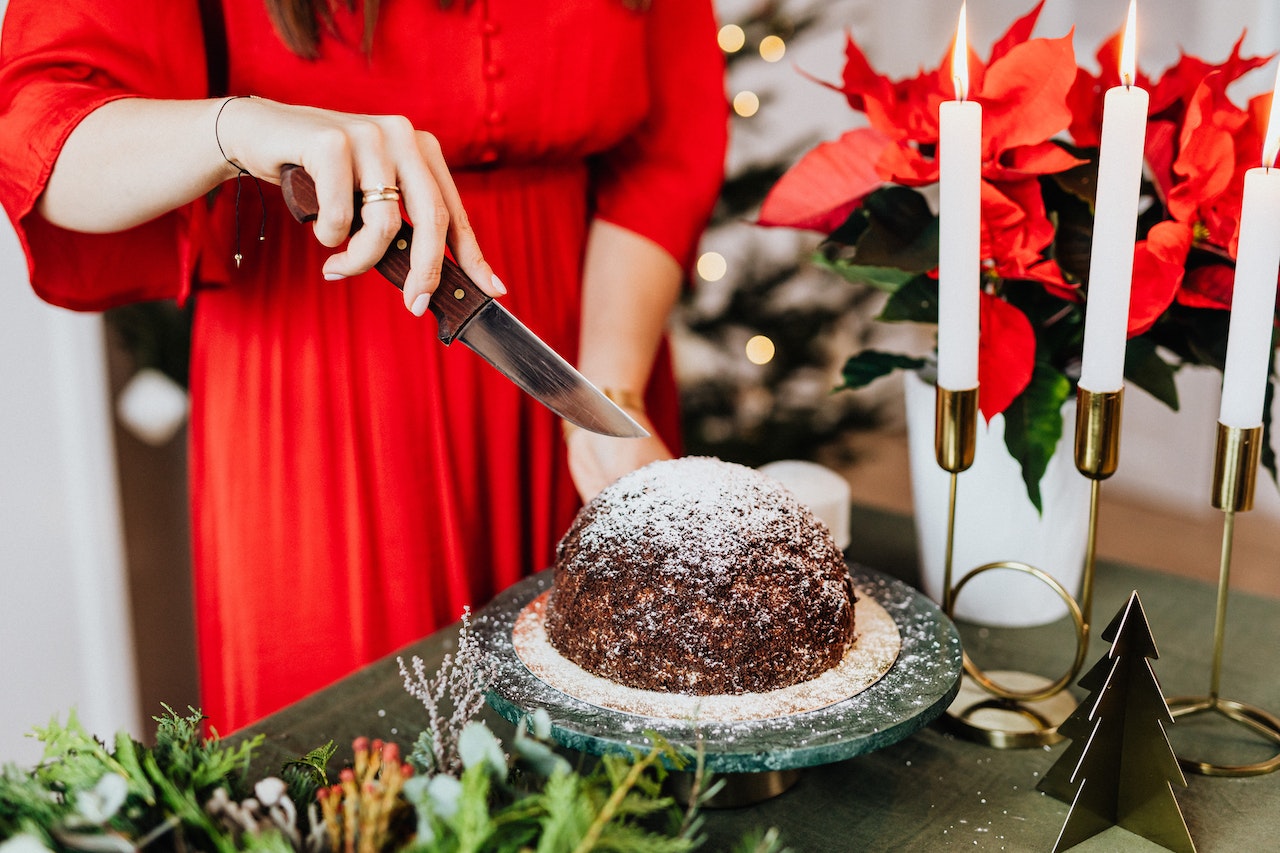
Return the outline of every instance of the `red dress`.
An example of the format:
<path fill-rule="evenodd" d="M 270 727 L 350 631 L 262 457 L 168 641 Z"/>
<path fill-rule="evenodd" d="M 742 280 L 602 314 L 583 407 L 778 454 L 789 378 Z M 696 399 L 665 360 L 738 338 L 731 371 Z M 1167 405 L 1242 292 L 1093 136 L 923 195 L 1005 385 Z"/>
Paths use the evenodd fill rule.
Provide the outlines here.
<path fill-rule="evenodd" d="M 80 309 L 195 291 L 190 467 L 202 703 L 214 727 L 230 732 L 451 621 L 549 560 L 577 505 L 556 418 L 467 350 L 438 344 L 433 321 L 410 316 L 395 289 L 373 273 L 342 283 L 323 282 L 319 266 L 328 252 L 291 218 L 269 185 L 266 242 L 257 244 L 257 194 L 246 190 L 241 202 L 243 268 L 232 265 L 232 192 L 223 190 L 210 210 L 200 202 L 120 235 L 92 236 L 62 231 L 31 212 L 64 138 L 86 113 L 115 97 L 204 98 L 206 85 L 196 4 L 162 0 L 10 0 L 5 23 L 0 90 L 0 195 L 28 255 L 34 288 L 49 300 Z M 337 13 L 337 37 L 325 37 L 318 61 L 299 60 L 273 35 L 261 0 L 226 0 L 231 92 L 356 112 L 402 114 L 439 137 L 486 257 L 511 291 L 503 304 L 572 362 L 575 355 L 581 266 L 588 223 L 594 215 L 644 235 L 687 264 L 719 187 L 726 139 L 722 71 L 709 1 L 657 0 L 642 14 L 617 0 L 477 0 L 441 9 L 435 0 L 384 0 L 371 57 L 362 54 L 360 14 Z M 677 426 L 673 383 L 664 362 L 649 390 L 652 413 L 670 442 Z"/>

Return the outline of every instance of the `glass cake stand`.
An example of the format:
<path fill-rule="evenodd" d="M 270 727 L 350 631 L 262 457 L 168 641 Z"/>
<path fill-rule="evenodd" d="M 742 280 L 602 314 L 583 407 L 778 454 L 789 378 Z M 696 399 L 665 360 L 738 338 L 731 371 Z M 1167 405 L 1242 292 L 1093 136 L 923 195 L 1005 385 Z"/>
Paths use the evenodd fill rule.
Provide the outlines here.
<path fill-rule="evenodd" d="M 474 633 L 496 658 L 498 670 L 487 701 L 506 720 L 516 723 L 539 707 L 550 715 L 553 739 L 564 747 L 593 755 L 626 754 L 649 745 L 645 731 L 656 731 L 681 750 L 693 755 L 701 742 L 707 771 L 737 778 L 739 793 L 718 805 L 740 805 L 782 792 L 797 776 L 798 769 L 839 761 L 890 746 L 927 725 L 945 711 L 959 690 L 962 672 L 961 641 L 954 625 L 931 600 L 907 584 L 859 565 L 849 566 L 858 595 L 872 597 L 892 616 L 901 637 L 901 648 L 893 665 L 877 682 L 847 698 L 817 710 L 757 720 L 719 722 L 642 716 L 593 705 L 553 688 L 534 675 L 518 657 L 512 643 L 512 629 L 523 607 L 553 585 L 550 569 L 516 583 L 479 612 Z"/>

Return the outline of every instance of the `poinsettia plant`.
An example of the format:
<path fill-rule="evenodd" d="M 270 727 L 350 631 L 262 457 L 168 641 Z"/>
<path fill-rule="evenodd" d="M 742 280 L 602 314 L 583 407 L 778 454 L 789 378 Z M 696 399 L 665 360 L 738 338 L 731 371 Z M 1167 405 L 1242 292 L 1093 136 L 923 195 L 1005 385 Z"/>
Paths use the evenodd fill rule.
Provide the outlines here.
<path fill-rule="evenodd" d="M 982 141 L 979 408 L 985 419 L 1004 414 L 1006 446 L 1021 466 L 1030 499 L 1040 508 L 1039 482 L 1063 432 L 1062 405 L 1074 395 L 1082 348 L 1103 98 L 1106 88 L 1119 82 L 1119 31 L 1097 49 L 1097 73 L 1077 67 L 1071 37 L 1031 38 L 1043 1 L 999 37 L 985 61 L 969 49 L 970 97 L 983 106 Z M 1217 66 L 1186 54 L 1155 79 L 1140 72 L 1135 83 L 1150 91 L 1142 211 L 1137 228 L 1125 379 L 1177 410 L 1176 372 L 1184 365 L 1224 366 L 1244 171 L 1260 164 L 1270 95 L 1257 97 L 1241 108 L 1226 93 L 1229 85 L 1271 57 L 1241 57 L 1239 41 L 1228 59 Z M 850 33 L 840 82 L 817 82 L 841 92 L 867 122 L 807 152 L 774 186 L 762 206 L 758 224 L 815 230 L 825 235 L 816 260 L 850 281 L 878 288 L 889 294 L 878 320 L 937 324 L 938 220 L 926 195 L 938 180 L 939 104 L 955 98 L 950 50 L 936 68 L 896 81 L 876 72 Z M 924 369 L 928 359 L 867 349 L 852 356 L 844 366 L 842 388 L 859 388 L 897 369 Z M 1275 380 L 1274 359 L 1268 387 L 1264 463 L 1275 477 L 1269 413 Z"/>

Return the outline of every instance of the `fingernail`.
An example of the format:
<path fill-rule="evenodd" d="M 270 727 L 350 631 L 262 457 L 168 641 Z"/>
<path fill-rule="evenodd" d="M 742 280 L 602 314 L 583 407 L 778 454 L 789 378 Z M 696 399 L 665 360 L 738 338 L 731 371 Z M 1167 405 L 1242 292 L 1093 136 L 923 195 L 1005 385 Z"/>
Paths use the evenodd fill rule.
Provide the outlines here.
<path fill-rule="evenodd" d="M 491 280 L 493 288 L 500 294 L 506 294 L 507 290 L 502 281 L 494 274 Z"/>
<path fill-rule="evenodd" d="M 328 281 L 336 281 L 345 279 L 347 277 L 343 274 L 339 273 L 326 272 L 324 275 L 324 279 Z"/>
<path fill-rule="evenodd" d="M 427 309 L 430 299 L 430 293 L 422 293 L 415 299 L 410 308 L 411 313 L 419 317 L 423 316 Z"/>

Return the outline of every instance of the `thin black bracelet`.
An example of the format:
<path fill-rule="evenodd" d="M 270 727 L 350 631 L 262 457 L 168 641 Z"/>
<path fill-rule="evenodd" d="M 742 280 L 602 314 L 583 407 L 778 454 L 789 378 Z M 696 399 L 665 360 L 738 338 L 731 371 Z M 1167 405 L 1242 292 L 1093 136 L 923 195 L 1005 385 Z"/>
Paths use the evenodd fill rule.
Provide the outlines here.
<path fill-rule="evenodd" d="M 222 114 L 228 104 L 235 100 L 245 98 L 252 98 L 252 95 L 237 95 L 226 98 L 220 106 L 215 117 L 214 128 L 215 141 L 219 150 L 225 161 L 240 173 L 252 176 L 243 166 L 230 160 L 221 144 L 219 132 L 219 125 Z"/>
<path fill-rule="evenodd" d="M 219 122 L 223 111 L 228 104 L 237 99 L 256 97 L 252 95 L 237 95 L 226 98 L 220 106 L 215 117 L 214 130 L 216 144 L 225 161 L 237 170 L 236 181 L 236 193 L 234 206 L 235 248 L 234 258 L 237 268 L 241 266 L 243 255 L 240 248 L 240 218 L 241 178 L 247 176 L 253 180 L 259 196 L 261 215 L 258 239 L 261 242 L 265 241 L 265 226 L 266 222 L 265 199 L 259 180 L 240 164 L 229 159 L 221 143 L 218 131 Z"/>

